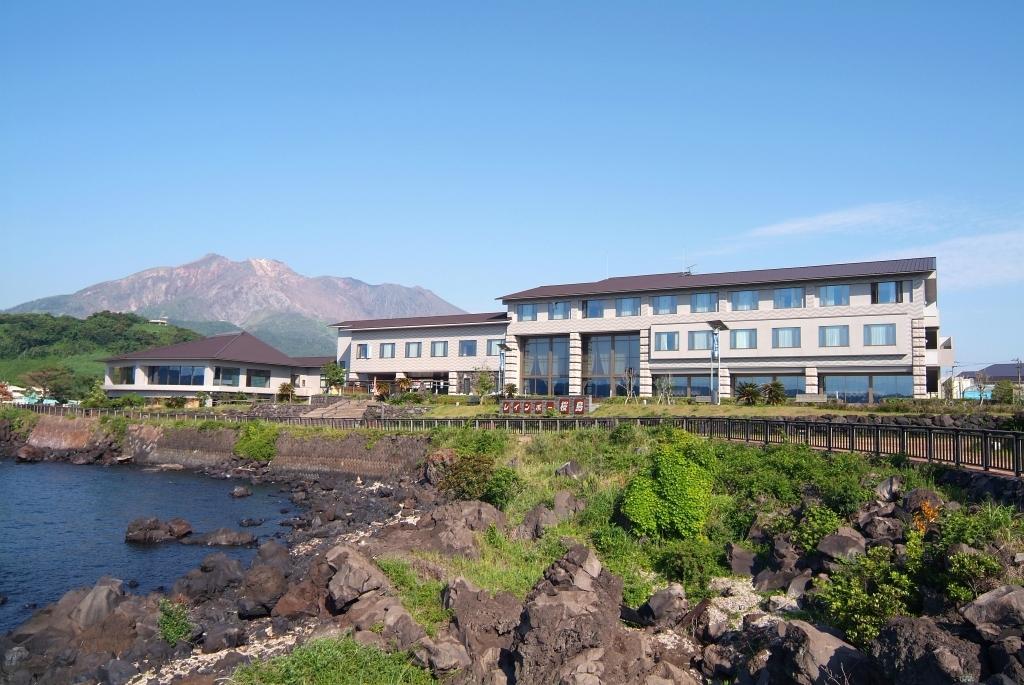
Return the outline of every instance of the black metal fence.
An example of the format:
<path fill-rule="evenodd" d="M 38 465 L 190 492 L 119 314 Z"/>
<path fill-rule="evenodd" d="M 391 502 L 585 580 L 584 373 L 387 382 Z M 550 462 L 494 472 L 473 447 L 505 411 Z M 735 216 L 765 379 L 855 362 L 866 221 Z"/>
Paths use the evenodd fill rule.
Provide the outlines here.
<path fill-rule="evenodd" d="M 758 444 L 798 444 L 831 451 L 850 451 L 881 455 L 905 455 L 913 459 L 960 468 L 977 469 L 1020 477 L 1023 468 L 1024 432 L 886 424 L 835 423 L 794 419 L 771 419 L 736 417 L 556 418 L 496 417 L 474 418 L 335 419 L 327 418 L 283 417 L 262 419 L 282 424 L 350 429 L 364 428 L 400 431 L 424 431 L 439 427 L 465 427 L 507 430 L 514 433 L 527 434 L 598 427 L 611 428 L 624 424 L 643 426 L 670 425 L 704 437 Z M 155 412 L 140 410 L 83 409 L 78 407 L 32 405 L 27 407 L 39 413 L 66 416 L 121 416 L 133 420 L 159 419 L 197 421 L 211 420 L 235 423 L 250 421 L 250 417 L 229 414 L 185 412 Z"/>

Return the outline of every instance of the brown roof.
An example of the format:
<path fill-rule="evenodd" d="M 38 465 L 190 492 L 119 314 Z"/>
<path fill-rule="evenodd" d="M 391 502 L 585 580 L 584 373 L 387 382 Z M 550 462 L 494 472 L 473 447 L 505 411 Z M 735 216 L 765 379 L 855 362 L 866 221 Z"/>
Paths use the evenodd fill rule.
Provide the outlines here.
<path fill-rule="evenodd" d="M 336 356 L 314 356 L 312 357 L 292 357 L 293 365 L 297 367 L 308 368 L 318 368 L 323 366 L 329 362 L 336 362 Z"/>
<path fill-rule="evenodd" d="M 670 273 L 609 278 L 592 282 L 541 286 L 509 294 L 498 298 L 504 301 L 541 298 L 682 289 L 687 288 L 704 288 L 754 284 L 905 274 L 928 272 L 936 269 L 936 259 L 932 257 L 880 261 L 756 270 L 701 274 Z"/>
<path fill-rule="evenodd" d="M 239 362 L 290 367 L 295 366 L 293 359 L 247 332 L 235 332 L 205 338 L 198 340 L 133 352 L 109 358 L 103 361 L 162 360 L 213 360 Z"/>
<path fill-rule="evenodd" d="M 430 327 L 477 324 L 503 324 L 509 321 L 507 311 L 498 312 L 414 317 L 376 319 L 348 321 L 332 324 L 332 327 L 357 330 L 420 327 Z"/>

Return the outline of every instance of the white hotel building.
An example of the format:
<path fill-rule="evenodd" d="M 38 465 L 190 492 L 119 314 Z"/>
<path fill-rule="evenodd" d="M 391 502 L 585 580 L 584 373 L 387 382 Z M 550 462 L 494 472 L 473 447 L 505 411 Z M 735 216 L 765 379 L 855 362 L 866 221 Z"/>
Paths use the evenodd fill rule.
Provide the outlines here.
<path fill-rule="evenodd" d="M 595 282 L 541 286 L 500 297 L 507 310 L 495 313 L 338 322 L 338 360 L 349 369 L 351 380 L 369 383 L 408 377 L 454 393 L 469 393 L 471 373 L 482 368 L 503 372 L 505 383 L 514 383 L 522 394 L 539 396 L 590 395 L 597 397 L 625 394 L 629 377 L 638 396 L 651 396 L 656 386 L 670 385 L 674 395 L 708 397 L 714 389 L 727 398 L 739 383 L 781 381 L 790 395 L 823 395 L 853 402 L 868 402 L 890 397 L 925 397 L 938 392 L 940 367 L 953 365 L 952 339 L 939 334 L 936 263 L 934 257 L 706 274 L 673 273 L 610 278 Z M 720 359 L 712 365 L 713 328 L 718 328 Z"/>

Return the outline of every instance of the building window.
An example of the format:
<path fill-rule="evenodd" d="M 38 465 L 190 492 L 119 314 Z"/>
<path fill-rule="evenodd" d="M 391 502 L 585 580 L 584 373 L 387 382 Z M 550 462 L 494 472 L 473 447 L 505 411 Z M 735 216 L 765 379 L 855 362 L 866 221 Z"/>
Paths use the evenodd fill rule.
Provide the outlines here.
<path fill-rule="evenodd" d="M 567 336 L 527 338 L 522 347 L 523 355 L 523 369 L 522 378 L 524 394 L 544 396 L 568 395 L 569 371 L 569 340 Z"/>
<path fill-rule="evenodd" d="M 794 397 L 805 392 L 806 384 L 806 380 L 804 375 L 753 375 L 733 374 L 731 381 L 734 392 L 743 384 L 753 384 L 759 386 L 767 385 L 776 381 L 780 382 L 783 386 L 786 396 L 790 397 Z"/>
<path fill-rule="evenodd" d="M 673 295 L 652 296 L 651 302 L 652 311 L 654 315 L 668 315 L 677 313 L 677 297 Z"/>
<path fill-rule="evenodd" d="M 864 346 L 891 346 L 896 344 L 896 328 L 895 324 L 868 324 L 864 326 Z"/>
<path fill-rule="evenodd" d="M 269 370 L 257 369 L 247 369 L 246 383 L 247 387 L 264 388 L 270 387 L 271 373 Z"/>
<path fill-rule="evenodd" d="M 652 377 L 654 391 L 656 395 L 662 394 L 667 390 L 672 396 L 687 397 L 711 397 L 711 380 L 708 374 L 687 375 L 665 374 L 663 375 L 656 375 Z"/>
<path fill-rule="evenodd" d="M 458 350 L 460 357 L 472 357 L 476 356 L 477 348 L 477 340 L 460 340 Z"/>
<path fill-rule="evenodd" d="M 757 345 L 757 333 L 756 329 L 734 329 L 730 331 L 730 348 L 736 350 L 741 349 L 756 349 Z"/>
<path fill-rule="evenodd" d="M 405 342 L 405 358 L 419 358 L 422 354 L 422 342 Z"/>
<path fill-rule="evenodd" d="M 819 326 L 819 347 L 849 347 L 849 327 L 846 325 L 838 325 L 834 326 Z"/>
<path fill-rule="evenodd" d="M 518 319 L 521 321 L 537 321 L 537 304 L 521 304 L 517 306 Z"/>
<path fill-rule="evenodd" d="M 616 301 L 616 317 L 640 316 L 640 303 L 641 301 L 639 297 L 632 297 L 628 298 L 618 298 Z"/>
<path fill-rule="evenodd" d="M 830 285 L 819 287 L 819 304 L 824 307 L 835 306 L 845 306 L 849 305 L 850 289 L 849 285 Z"/>
<path fill-rule="evenodd" d="M 695 350 L 711 350 L 713 346 L 713 331 L 690 331 L 688 334 L 688 349 L 692 351 Z"/>
<path fill-rule="evenodd" d="M 214 386 L 238 387 L 240 380 L 240 367 L 224 367 L 216 366 L 214 369 Z"/>
<path fill-rule="evenodd" d="M 883 401 L 888 398 L 903 397 L 913 397 L 913 376 L 909 374 L 843 375 L 819 375 L 819 380 L 824 393 L 828 398 L 853 403 L 870 403 Z"/>
<path fill-rule="evenodd" d="M 773 348 L 799 348 L 801 345 L 801 329 L 798 327 L 787 327 L 783 328 L 772 328 L 772 344 Z"/>
<path fill-rule="evenodd" d="M 606 304 L 604 300 L 584 300 L 582 309 L 584 318 L 603 318 Z"/>
<path fill-rule="evenodd" d="M 111 369 L 111 383 L 115 385 L 133 385 L 135 380 L 135 366 L 123 366 L 121 367 L 115 367 Z"/>
<path fill-rule="evenodd" d="M 679 348 L 678 332 L 657 332 L 655 335 L 655 351 L 677 351 Z"/>
<path fill-rule="evenodd" d="M 871 300 L 872 304 L 882 304 L 899 303 L 903 302 L 903 285 L 902 281 L 889 281 L 885 282 L 877 282 L 871 284 Z"/>
<path fill-rule="evenodd" d="M 383 359 L 394 358 L 395 356 L 395 343 L 381 343 L 379 346 L 379 357 Z"/>
<path fill-rule="evenodd" d="M 205 366 L 160 365 L 148 367 L 148 382 L 150 385 L 203 386 L 205 381 Z"/>
<path fill-rule="evenodd" d="M 503 339 L 488 339 L 487 342 L 487 356 L 499 356 L 501 347 L 504 341 Z"/>
<path fill-rule="evenodd" d="M 549 303 L 549 320 L 564 320 L 570 318 L 570 301 L 557 301 Z"/>
<path fill-rule="evenodd" d="M 639 394 L 639 354 L 640 343 L 639 334 L 625 334 L 623 335 L 598 335 L 585 337 L 583 341 L 583 371 L 584 393 L 598 397 L 619 396 L 626 395 L 629 371 L 633 372 L 633 394 Z"/>
<path fill-rule="evenodd" d="M 795 287 L 791 288 L 783 288 L 775 289 L 774 294 L 774 309 L 804 308 L 805 304 L 805 292 L 803 287 Z"/>
<path fill-rule="evenodd" d="M 718 311 L 718 297 L 716 292 L 702 292 L 700 293 L 695 293 L 691 295 L 691 313 L 705 313 Z"/>
<path fill-rule="evenodd" d="M 736 291 L 731 293 L 731 305 L 733 311 L 752 311 L 758 309 L 759 292 L 755 290 L 746 290 L 744 291 Z"/>
<path fill-rule="evenodd" d="M 433 341 L 431 344 L 431 357 L 448 357 L 448 341 Z"/>
<path fill-rule="evenodd" d="M 356 344 L 356 359 L 369 359 L 369 344 Z"/>

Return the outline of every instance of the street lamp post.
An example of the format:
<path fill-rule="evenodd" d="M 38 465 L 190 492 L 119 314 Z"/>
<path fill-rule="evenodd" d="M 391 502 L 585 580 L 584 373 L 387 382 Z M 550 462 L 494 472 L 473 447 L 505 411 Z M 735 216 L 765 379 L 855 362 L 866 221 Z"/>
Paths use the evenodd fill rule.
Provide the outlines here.
<path fill-rule="evenodd" d="M 721 405 L 720 390 L 720 382 L 721 362 L 720 343 L 719 336 L 720 332 L 728 330 L 728 326 L 722 320 L 713 320 L 706 323 L 712 328 L 713 342 L 711 353 L 710 376 L 711 389 L 713 401 L 715 405 Z M 716 361 L 717 363 L 717 375 L 715 368 Z M 719 382 L 716 384 L 716 377 Z"/>
<path fill-rule="evenodd" d="M 506 352 L 511 350 L 511 347 L 504 342 L 499 343 L 499 382 L 498 393 L 500 398 L 504 394 L 505 382 L 505 374 Z"/>

